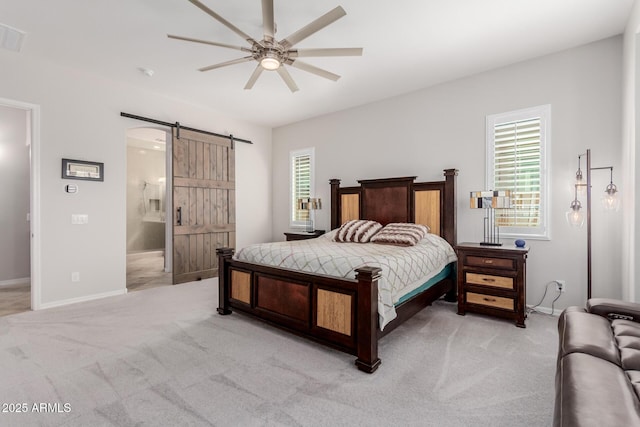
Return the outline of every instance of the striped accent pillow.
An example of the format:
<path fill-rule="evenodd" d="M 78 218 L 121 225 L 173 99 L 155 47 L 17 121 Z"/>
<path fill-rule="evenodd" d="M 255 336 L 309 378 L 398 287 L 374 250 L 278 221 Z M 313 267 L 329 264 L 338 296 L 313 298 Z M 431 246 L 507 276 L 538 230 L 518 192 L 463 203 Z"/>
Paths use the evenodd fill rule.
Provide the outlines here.
<path fill-rule="evenodd" d="M 374 236 L 369 240 L 373 243 L 388 244 L 403 246 L 412 246 L 417 244 L 429 232 L 429 228 L 425 225 L 409 223 L 389 223 Z"/>
<path fill-rule="evenodd" d="M 365 243 L 369 242 L 372 236 L 373 236 L 382 228 L 381 224 L 375 221 L 365 220 L 350 220 L 343 224 L 338 230 L 334 239 L 337 242 L 348 242 Z"/>

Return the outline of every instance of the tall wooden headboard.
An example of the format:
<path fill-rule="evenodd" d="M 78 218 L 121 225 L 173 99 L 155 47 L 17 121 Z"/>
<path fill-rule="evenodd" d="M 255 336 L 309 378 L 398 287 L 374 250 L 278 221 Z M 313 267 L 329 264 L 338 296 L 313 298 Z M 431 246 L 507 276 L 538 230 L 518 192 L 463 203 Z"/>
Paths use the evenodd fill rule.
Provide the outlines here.
<path fill-rule="evenodd" d="M 440 235 L 452 245 L 457 244 L 456 207 L 456 169 L 444 169 L 444 181 L 425 182 L 419 183 L 414 182 L 417 177 L 407 177 L 365 180 L 358 180 L 359 186 L 349 187 L 340 187 L 340 179 L 331 179 L 331 229 L 335 229 L 348 220 L 357 219 L 366 219 L 378 221 L 384 225 L 393 222 L 407 222 L 427 225 L 433 234 Z"/>

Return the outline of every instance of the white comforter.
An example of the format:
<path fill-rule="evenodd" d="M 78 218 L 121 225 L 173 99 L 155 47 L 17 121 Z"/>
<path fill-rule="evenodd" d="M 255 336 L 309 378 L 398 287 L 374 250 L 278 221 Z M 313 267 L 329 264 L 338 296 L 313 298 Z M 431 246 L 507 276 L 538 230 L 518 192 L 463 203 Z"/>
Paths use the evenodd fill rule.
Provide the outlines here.
<path fill-rule="evenodd" d="M 456 256 L 452 247 L 439 236 L 428 234 L 415 246 L 405 247 L 368 243 L 342 243 L 333 241 L 335 230 L 318 238 L 298 241 L 257 244 L 243 248 L 234 255 L 234 259 L 249 262 L 344 278 L 355 278 L 355 269 L 364 266 L 378 267 L 382 269 L 381 277 L 378 283 L 378 305 L 379 321 L 381 329 L 397 316 L 394 305 L 404 295 L 414 290 L 441 271 L 448 263 L 456 261 Z"/>

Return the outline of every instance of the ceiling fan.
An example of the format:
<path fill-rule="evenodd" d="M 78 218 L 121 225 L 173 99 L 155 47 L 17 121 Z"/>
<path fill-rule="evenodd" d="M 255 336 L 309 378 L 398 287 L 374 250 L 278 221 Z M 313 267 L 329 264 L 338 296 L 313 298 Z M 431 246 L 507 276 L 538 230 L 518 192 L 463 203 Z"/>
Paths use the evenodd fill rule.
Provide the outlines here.
<path fill-rule="evenodd" d="M 173 35 L 168 35 L 169 38 L 238 50 L 250 54 L 244 57 L 204 67 L 198 70 L 202 72 L 236 64 L 253 61 L 259 62 L 244 88 L 251 89 L 261 74 L 265 70 L 277 72 L 292 92 L 298 91 L 298 87 L 285 67 L 285 64 L 334 81 L 338 80 L 341 76 L 298 60 L 299 57 L 350 56 L 361 56 L 363 48 L 331 48 L 291 49 L 294 45 L 346 15 L 342 7 L 338 6 L 287 37 L 279 41 L 275 39 L 276 26 L 274 19 L 274 9 L 273 0 L 262 0 L 262 8 L 264 35 L 261 40 L 256 40 L 232 24 L 198 0 L 188 0 L 193 4 L 240 36 L 249 43 L 250 47 L 245 47 Z"/>

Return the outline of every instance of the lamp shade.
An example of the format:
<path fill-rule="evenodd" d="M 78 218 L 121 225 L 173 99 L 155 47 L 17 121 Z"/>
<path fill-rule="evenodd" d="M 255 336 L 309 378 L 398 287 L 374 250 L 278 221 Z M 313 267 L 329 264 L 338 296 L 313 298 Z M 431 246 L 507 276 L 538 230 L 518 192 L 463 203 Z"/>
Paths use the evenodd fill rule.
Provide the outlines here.
<path fill-rule="evenodd" d="M 568 222 L 571 226 L 578 227 L 582 227 L 584 223 L 584 215 L 582 211 L 580 210 L 570 210 L 566 212 L 566 218 Z"/>
<path fill-rule="evenodd" d="M 618 211 L 620 204 L 620 200 L 617 196 L 617 187 L 612 183 L 607 186 L 607 187 L 603 196 L 601 200 L 603 207 L 607 210 Z"/>
<path fill-rule="evenodd" d="M 502 190 L 496 191 L 490 190 L 492 191 L 476 191 L 470 193 L 470 208 L 475 209 L 505 209 L 511 207 L 511 190 Z"/>
<path fill-rule="evenodd" d="M 303 210 L 317 210 L 321 209 L 321 199 L 319 198 L 299 198 L 297 201 L 298 209 Z"/>
<path fill-rule="evenodd" d="M 577 227 L 582 227 L 585 218 L 583 213 L 581 209 L 582 207 L 580 202 L 577 198 L 571 202 L 570 209 L 566 213 L 566 219 L 568 223 L 572 226 Z"/>

